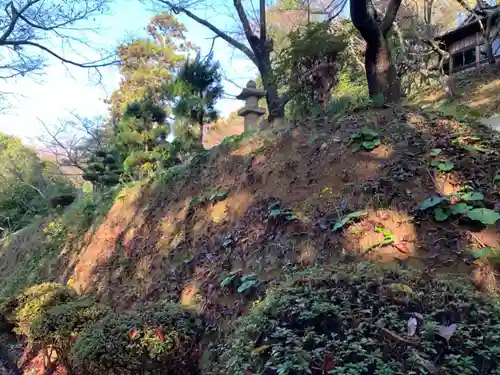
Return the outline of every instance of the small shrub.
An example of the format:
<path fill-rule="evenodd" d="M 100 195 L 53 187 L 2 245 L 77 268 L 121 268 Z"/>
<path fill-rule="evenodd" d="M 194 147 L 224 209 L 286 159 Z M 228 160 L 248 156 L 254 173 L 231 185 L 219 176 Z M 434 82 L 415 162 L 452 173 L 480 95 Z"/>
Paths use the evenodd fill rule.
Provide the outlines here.
<path fill-rule="evenodd" d="M 72 345 L 82 330 L 87 326 L 97 321 L 111 312 L 107 307 L 95 303 L 91 298 L 85 297 L 80 297 L 61 304 L 57 304 L 47 310 L 44 309 L 32 322 L 30 328 L 31 333 L 35 341 L 40 342 L 45 347 L 51 346 L 56 351 L 58 360 L 68 368 L 71 366 L 70 354 Z"/>
<path fill-rule="evenodd" d="M 194 315 L 171 303 L 161 303 L 123 314 L 110 314 L 98 322 L 89 326 L 80 335 L 75 343 L 72 352 L 76 366 L 86 374 L 107 374 L 111 373 L 130 374 L 146 373 L 155 374 L 195 374 L 197 368 L 196 347 L 201 327 L 200 323 Z"/>
<path fill-rule="evenodd" d="M 30 343 L 36 341 L 39 336 L 36 331 L 35 326 L 42 316 L 46 314 L 48 310 L 57 305 L 72 300 L 76 298 L 76 292 L 72 289 L 64 285 L 56 283 L 43 283 L 29 288 L 23 293 L 15 299 L 14 304 L 13 319 L 16 325 L 14 331 L 18 334 L 26 336 Z"/>
<path fill-rule="evenodd" d="M 425 211 L 433 207 L 434 219 L 439 222 L 445 221 L 452 217 L 457 216 L 467 217 L 470 220 L 480 223 L 485 226 L 495 224 L 500 218 L 500 214 L 493 210 L 484 207 L 484 195 L 476 191 L 466 191 L 441 197 L 442 196 L 435 196 L 425 199 L 417 208 L 421 211 Z"/>
<path fill-rule="evenodd" d="M 380 271 L 368 264 L 358 264 L 333 273 L 322 270 L 302 273 L 271 291 L 264 300 L 255 305 L 248 315 L 238 320 L 234 332 L 214 350 L 218 357 L 210 374 L 309 374 L 313 375 L 328 374 L 370 375 L 381 374 L 419 374 L 432 373 L 445 375 L 499 374 L 500 336 L 498 332 L 500 320 L 500 305 L 497 298 L 476 293 L 464 283 L 460 284 L 436 279 L 430 280 L 399 270 Z"/>

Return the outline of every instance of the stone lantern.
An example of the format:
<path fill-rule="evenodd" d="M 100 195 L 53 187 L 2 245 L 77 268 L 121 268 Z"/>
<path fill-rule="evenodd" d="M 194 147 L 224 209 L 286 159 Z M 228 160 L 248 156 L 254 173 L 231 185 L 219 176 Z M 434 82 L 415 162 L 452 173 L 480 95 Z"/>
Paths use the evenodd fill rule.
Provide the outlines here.
<path fill-rule="evenodd" d="M 259 107 L 258 103 L 259 99 L 260 99 L 266 95 L 266 90 L 258 89 L 255 81 L 250 80 L 240 94 L 235 99 L 241 100 L 245 100 L 245 106 L 238 111 L 238 115 L 244 117 L 244 130 L 254 130 L 258 129 L 259 121 L 260 117 L 265 114 L 265 108 Z"/>

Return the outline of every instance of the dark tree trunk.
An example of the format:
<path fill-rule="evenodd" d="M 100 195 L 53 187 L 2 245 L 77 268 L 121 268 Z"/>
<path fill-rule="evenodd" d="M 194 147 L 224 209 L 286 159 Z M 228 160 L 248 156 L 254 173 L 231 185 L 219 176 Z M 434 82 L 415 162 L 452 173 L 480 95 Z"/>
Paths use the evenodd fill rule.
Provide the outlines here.
<path fill-rule="evenodd" d="M 279 118 L 284 118 L 284 108 L 286 103 L 279 94 L 275 79 L 270 56 L 272 51 L 272 48 L 267 40 L 255 40 L 255 44 L 251 45 L 252 48 L 258 61 L 257 67 L 262 79 L 263 88 L 266 90 L 266 102 L 268 109 L 268 119 L 270 123 Z"/>
<path fill-rule="evenodd" d="M 381 96 L 388 102 L 395 102 L 399 101 L 401 93 L 400 85 L 396 69 L 392 62 L 392 55 L 386 39 L 378 29 L 374 33 L 373 41 L 367 44 L 365 54 L 365 66 L 370 97 L 375 98 Z"/>
<path fill-rule="evenodd" d="M 354 25 L 358 30 L 366 42 L 365 61 L 365 67 L 370 97 L 375 98 L 382 96 L 385 101 L 394 102 L 398 101 L 401 96 L 401 92 L 400 85 L 395 66 L 393 65 L 391 52 L 387 40 L 388 33 L 393 23 L 402 0 L 392 0 L 388 6 L 386 14 L 382 21 L 378 20 L 378 15 L 373 5 L 372 0 L 350 0 L 350 7 L 351 18 Z"/>

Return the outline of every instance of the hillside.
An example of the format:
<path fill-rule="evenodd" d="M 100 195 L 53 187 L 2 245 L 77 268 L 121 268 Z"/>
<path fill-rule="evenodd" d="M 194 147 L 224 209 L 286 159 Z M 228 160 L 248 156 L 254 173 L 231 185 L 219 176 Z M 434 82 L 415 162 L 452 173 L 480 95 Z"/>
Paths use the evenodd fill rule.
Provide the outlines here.
<path fill-rule="evenodd" d="M 65 247 L 40 254 L 29 251 L 47 240 L 47 230 L 40 228 L 35 234 L 12 240 L 2 253 L 2 275 L 15 290 L 33 280 L 20 265 L 38 263 L 33 272 L 43 271 L 44 278 L 67 282 L 83 293 L 91 293 L 120 309 L 126 309 L 143 301 L 170 296 L 212 314 L 218 314 L 234 304 L 242 308 L 239 296 L 226 296 L 218 286 L 230 272 L 241 269 L 243 273 L 255 272 L 262 283 L 278 278 L 283 268 L 333 263 L 365 253 L 364 257 L 379 261 L 413 265 L 437 272 L 456 272 L 473 275 L 485 266 L 472 263 L 470 253 L 475 248 L 499 248 L 498 227 L 477 228 L 465 219 L 454 218 L 440 223 L 415 208 L 429 197 L 453 194 L 468 189 L 483 193 L 485 206 L 497 210 L 500 194 L 495 177 L 500 165 L 497 149 L 500 139 L 488 129 L 410 108 L 393 108 L 355 112 L 332 125 L 309 121 L 294 129 L 249 136 L 231 149 L 224 145 L 211 151 L 205 163 L 178 170 L 174 180 L 139 185 L 122 191 L 105 217 L 86 234 L 84 241 L 73 241 L 71 232 Z M 381 145 L 370 151 L 351 152 L 350 136 L 368 127 L 380 134 Z M 339 231 L 332 232 L 332 225 L 347 214 L 360 209 L 367 214 Z M 394 243 L 367 249 L 385 238 L 372 229 L 380 225 L 394 236 Z M 429 165 L 433 159 L 452 162 L 453 168 L 447 173 Z M 438 156 L 432 156 L 432 149 L 443 150 Z M 3 295 L 14 290 L 3 285 Z"/>
<path fill-rule="evenodd" d="M 500 270 L 500 221 L 496 221 L 500 207 L 500 181 L 499 134 L 471 120 L 423 110 L 416 106 L 399 106 L 385 109 L 359 108 L 332 123 L 310 119 L 293 128 L 276 129 L 254 134 L 233 135 L 217 146 L 216 134 L 237 131 L 227 124 L 214 132 L 208 139 L 212 148 L 199 155 L 188 165 L 175 167 L 153 179 L 125 187 L 98 201 L 79 201 L 59 216 L 42 219 L 6 241 L 0 253 L 1 300 L 7 301 L 31 285 L 46 281 L 56 281 L 73 287 L 78 293 L 93 296 L 118 311 L 127 311 L 150 301 L 172 300 L 202 315 L 206 323 L 216 331 L 226 331 L 237 317 L 246 314 L 251 303 L 265 295 L 267 286 L 285 278 L 289 271 L 348 264 L 363 260 L 417 270 L 426 278 L 467 280 L 479 290 L 497 293 L 497 275 Z M 250 277 L 251 292 L 237 292 L 226 287 L 237 275 Z M 38 367 L 40 360 L 38 356 L 34 361 L 20 360 L 29 368 Z"/>
<path fill-rule="evenodd" d="M 451 100 L 447 99 L 442 86 L 434 86 L 425 90 L 412 99 L 413 103 L 418 104 L 426 108 L 431 109 L 439 110 L 446 114 L 451 114 L 458 118 L 465 117 L 473 118 L 482 117 L 487 117 L 500 114 L 500 102 L 497 97 L 500 90 L 500 64 L 492 66 L 484 66 L 479 69 L 459 74 L 455 77 L 455 84 L 456 96 Z"/>

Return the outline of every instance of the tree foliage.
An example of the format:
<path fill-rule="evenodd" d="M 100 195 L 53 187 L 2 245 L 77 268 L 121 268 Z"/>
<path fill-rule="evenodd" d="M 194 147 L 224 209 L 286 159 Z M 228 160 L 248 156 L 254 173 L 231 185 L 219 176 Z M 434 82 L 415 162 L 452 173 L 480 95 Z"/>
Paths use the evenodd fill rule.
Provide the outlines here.
<path fill-rule="evenodd" d="M 184 60 L 183 52 L 193 50 L 192 46 L 185 37 L 186 28 L 174 17 L 166 13 L 162 13 L 155 16 L 147 27 L 148 38 L 134 40 L 129 43 L 119 46 L 118 51 L 121 61 L 120 68 L 121 80 L 119 89 L 112 93 L 108 101 L 111 107 L 112 117 L 118 121 L 124 114 L 127 107 L 130 103 L 139 102 L 148 96 L 157 104 L 162 103 L 166 108 L 171 97 L 171 90 L 169 85 L 173 83 L 175 73 Z"/>
<path fill-rule="evenodd" d="M 310 24 L 303 28 L 293 31 L 289 35 L 289 45 L 282 52 L 279 57 L 277 71 L 281 73 L 280 86 L 286 88 L 295 103 L 299 103 L 303 109 L 311 108 L 319 104 L 325 109 L 331 97 L 332 90 L 337 82 L 340 56 L 346 45 L 341 35 L 337 35 L 332 32 L 331 25 L 327 22 L 317 22 Z"/>
<path fill-rule="evenodd" d="M 35 215 L 47 213 L 50 209 L 50 199 L 63 194 L 73 194 L 74 188 L 61 174 L 56 165 L 48 161 L 41 160 L 35 151 L 23 145 L 20 139 L 0 133 L 0 233 L 5 233 L 19 229 L 30 222 Z"/>
<path fill-rule="evenodd" d="M 215 106 L 218 99 L 222 97 L 223 91 L 222 80 L 219 63 L 214 61 L 211 54 L 203 59 L 198 53 L 193 61 L 187 60 L 181 67 L 177 75 L 177 85 L 176 89 L 179 97 L 174 109 L 174 114 L 186 119 L 192 124 L 197 124 L 200 129 L 200 139 L 202 139 L 203 133 L 203 125 L 216 120 L 218 116 Z"/>

